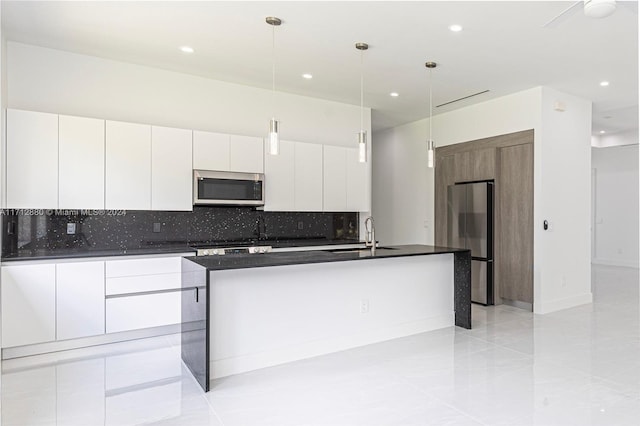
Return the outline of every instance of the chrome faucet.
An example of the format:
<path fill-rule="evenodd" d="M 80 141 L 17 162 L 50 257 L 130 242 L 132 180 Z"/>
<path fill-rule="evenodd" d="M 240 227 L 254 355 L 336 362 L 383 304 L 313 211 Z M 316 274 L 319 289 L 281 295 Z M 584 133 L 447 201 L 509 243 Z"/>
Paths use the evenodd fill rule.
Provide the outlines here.
<path fill-rule="evenodd" d="M 365 243 L 366 247 L 370 247 L 372 256 L 373 254 L 374 256 L 376 247 L 375 230 L 374 220 L 372 215 L 365 219 L 365 228 L 366 232 L 365 239 Z"/>

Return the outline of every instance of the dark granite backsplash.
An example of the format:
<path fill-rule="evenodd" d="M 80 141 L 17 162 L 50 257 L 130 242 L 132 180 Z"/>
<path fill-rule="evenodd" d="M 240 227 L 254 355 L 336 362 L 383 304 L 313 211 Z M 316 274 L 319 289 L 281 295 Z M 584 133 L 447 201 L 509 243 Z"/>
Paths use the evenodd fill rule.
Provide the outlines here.
<path fill-rule="evenodd" d="M 69 248 L 83 250 L 137 249 L 172 244 L 179 245 L 215 242 L 231 242 L 247 240 L 358 240 L 358 213 L 278 212 L 265 212 L 245 207 L 201 207 L 195 206 L 193 212 L 92 210 L 48 211 L 3 211 L 2 230 L 2 257 L 15 255 L 20 250 L 52 250 Z M 75 224 L 75 234 L 68 233 L 68 224 Z"/>

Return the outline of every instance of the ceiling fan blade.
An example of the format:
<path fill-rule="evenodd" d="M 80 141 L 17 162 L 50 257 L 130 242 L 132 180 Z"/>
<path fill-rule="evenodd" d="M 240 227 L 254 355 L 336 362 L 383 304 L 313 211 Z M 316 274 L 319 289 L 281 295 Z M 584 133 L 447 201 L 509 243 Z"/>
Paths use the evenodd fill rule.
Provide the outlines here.
<path fill-rule="evenodd" d="M 559 14 L 543 25 L 544 28 L 556 28 L 559 24 L 563 22 L 572 15 L 576 13 L 580 9 L 576 6 L 584 5 L 584 1 L 577 1 Z"/>

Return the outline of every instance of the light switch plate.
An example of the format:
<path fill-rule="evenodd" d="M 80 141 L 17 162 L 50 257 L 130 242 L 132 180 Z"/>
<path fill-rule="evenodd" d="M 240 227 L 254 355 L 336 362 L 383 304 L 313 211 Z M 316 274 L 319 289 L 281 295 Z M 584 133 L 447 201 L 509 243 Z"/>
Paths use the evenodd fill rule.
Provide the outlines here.
<path fill-rule="evenodd" d="M 160 233 L 161 231 L 161 223 L 153 223 L 153 232 L 156 233 Z"/>

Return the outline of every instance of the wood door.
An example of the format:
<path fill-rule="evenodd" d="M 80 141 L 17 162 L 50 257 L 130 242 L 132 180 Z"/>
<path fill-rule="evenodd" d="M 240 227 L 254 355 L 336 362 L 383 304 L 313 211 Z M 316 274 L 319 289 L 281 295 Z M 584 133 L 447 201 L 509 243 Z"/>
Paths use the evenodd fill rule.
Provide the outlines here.
<path fill-rule="evenodd" d="M 533 303 L 533 143 L 499 148 L 500 162 L 499 212 L 500 222 L 497 227 L 500 231 L 500 262 L 496 265 L 499 269 L 500 283 L 500 297 L 520 302 Z"/>
<path fill-rule="evenodd" d="M 455 165 L 454 154 L 437 158 L 437 162 L 435 170 L 435 213 L 434 217 L 435 223 L 435 245 L 442 246 L 448 246 L 447 241 L 447 187 L 455 182 L 454 178 L 455 170 Z"/>

